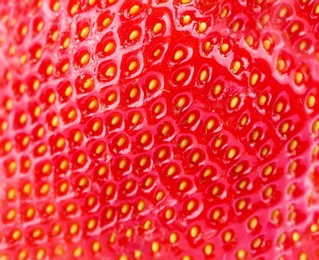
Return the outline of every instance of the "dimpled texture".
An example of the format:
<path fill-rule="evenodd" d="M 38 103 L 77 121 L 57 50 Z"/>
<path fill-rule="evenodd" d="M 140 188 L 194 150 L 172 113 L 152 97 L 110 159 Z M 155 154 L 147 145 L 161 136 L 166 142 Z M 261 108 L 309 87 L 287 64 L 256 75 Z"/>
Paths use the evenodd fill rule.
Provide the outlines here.
<path fill-rule="evenodd" d="M 319 155 L 319 84 L 317 80 L 319 51 L 319 3 L 311 0 L 287 1 L 255 0 L 251 1 L 143 0 L 134 1 L 114 0 L 50 0 L 12 1 L 0 1 L 0 186 L 1 211 L 0 240 L 0 259 L 184 259 L 319 259 L 318 159 Z"/>

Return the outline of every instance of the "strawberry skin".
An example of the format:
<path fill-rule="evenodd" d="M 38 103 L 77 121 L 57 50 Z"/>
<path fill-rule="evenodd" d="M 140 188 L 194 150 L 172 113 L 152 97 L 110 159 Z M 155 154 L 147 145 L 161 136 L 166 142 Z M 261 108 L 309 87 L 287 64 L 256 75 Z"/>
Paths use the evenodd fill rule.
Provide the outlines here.
<path fill-rule="evenodd" d="M 250 1 L 144 0 L 131 1 L 115 0 L 33 0 L 0 2 L 0 184 L 1 223 L 0 228 L 0 259 L 184 259 L 319 259 L 319 213 L 318 209 L 319 165 L 319 90 L 317 78 L 319 54 L 319 3 L 309 0 L 283 1 L 254 0 Z"/>

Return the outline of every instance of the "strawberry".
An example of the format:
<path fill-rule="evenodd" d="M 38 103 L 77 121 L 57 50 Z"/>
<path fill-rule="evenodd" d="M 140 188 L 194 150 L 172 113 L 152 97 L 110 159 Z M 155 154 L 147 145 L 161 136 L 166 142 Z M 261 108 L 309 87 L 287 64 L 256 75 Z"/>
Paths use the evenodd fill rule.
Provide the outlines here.
<path fill-rule="evenodd" d="M 319 259 L 319 213 L 318 209 L 319 165 L 319 109 L 317 72 L 319 68 L 319 3 L 308 0 L 281 1 L 261 0 L 246 1 L 150 0 L 123 1 L 119 0 L 34 0 L 0 2 L 0 60 L 2 65 L 0 81 L 0 199 L 2 224 L 0 228 L 0 259 L 183 259 Z"/>

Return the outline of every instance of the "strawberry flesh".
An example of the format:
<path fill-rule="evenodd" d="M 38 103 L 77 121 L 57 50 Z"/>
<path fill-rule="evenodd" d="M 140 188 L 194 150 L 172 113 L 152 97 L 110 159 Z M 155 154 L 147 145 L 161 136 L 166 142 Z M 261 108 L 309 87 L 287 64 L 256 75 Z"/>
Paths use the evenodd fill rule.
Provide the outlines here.
<path fill-rule="evenodd" d="M 318 38 L 319 4 L 306 0 L 281 2 L 260 0 L 248 1 L 200 1 L 190 0 L 84 1 L 35 0 L 0 3 L 0 59 L 2 66 L 0 73 L 0 196 L 2 224 L 0 228 L 0 259 L 149 259 L 153 257 L 161 259 L 319 259 L 319 218 L 318 204 L 319 111 L 317 74 L 319 51 Z"/>

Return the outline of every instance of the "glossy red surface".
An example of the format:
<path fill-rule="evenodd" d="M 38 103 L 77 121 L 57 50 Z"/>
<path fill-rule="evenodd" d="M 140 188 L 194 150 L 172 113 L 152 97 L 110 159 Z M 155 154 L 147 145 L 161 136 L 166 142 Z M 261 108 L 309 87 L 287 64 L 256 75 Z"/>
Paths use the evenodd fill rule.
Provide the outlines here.
<path fill-rule="evenodd" d="M 319 3 L 312 1 L 277 1 L 255 0 L 251 1 L 141 0 L 133 1 L 111 0 L 33 1 L 0 1 L 0 186 L 0 202 L 2 222 L 0 226 L 0 259 L 176 259 L 319 259 L 318 163 L 319 151 L 319 89 L 317 80 L 319 49 Z"/>

